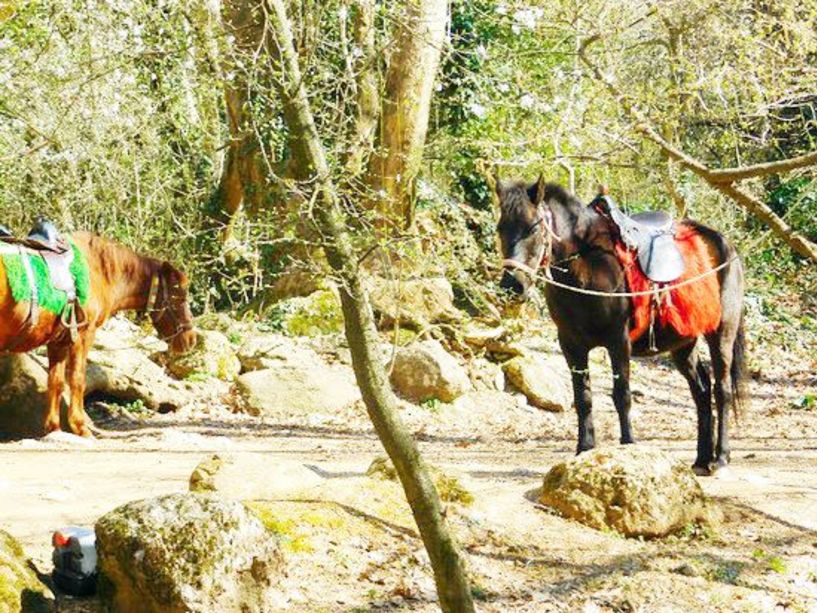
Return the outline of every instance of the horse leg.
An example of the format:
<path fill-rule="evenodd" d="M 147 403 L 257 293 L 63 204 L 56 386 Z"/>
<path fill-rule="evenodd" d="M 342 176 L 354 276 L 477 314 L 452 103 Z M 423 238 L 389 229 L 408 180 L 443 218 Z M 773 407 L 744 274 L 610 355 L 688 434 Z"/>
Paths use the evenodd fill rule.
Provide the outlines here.
<path fill-rule="evenodd" d="M 69 427 L 73 433 L 82 436 L 92 436 L 87 426 L 86 421 L 87 416 L 84 409 L 84 399 L 86 383 L 86 370 L 88 350 L 93 341 L 94 332 L 89 330 L 78 338 L 69 351 L 67 370 L 67 375 L 70 394 L 70 400 L 68 414 Z"/>
<path fill-rule="evenodd" d="M 692 468 L 699 475 L 707 475 L 711 474 L 710 466 L 713 456 L 712 399 L 710 379 L 708 369 L 700 360 L 696 342 L 675 351 L 671 354 L 675 365 L 687 381 L 696 406 L 697 412 L 698 435 L 696 460 Z"/>
<path fill-rule="evenodd" d="M 65 380 L 66 360 L 68 356 L 67 348 L 63 345 L 47 345 L 48 367 L 47 394 L 47 409 L 44 421 L 44 430 L 46 434 L 60 430 L 60 409 Z"/>
<path fill-rule="evenodd" d="M 718 434 L 715 449 L 715 457 L 713 472 L 728 465 L 730 457 L 730 450 L 728 428 L 728 419 L 734 404 L 732 375 L 731 370 L 733 353 L 732 352 L 736 334 L 729 334 L 723 327 L 716 334 L 706 338 L 709 344 L 714 376 L 714 397 L 717 410 L 718 426 Z"/>
<path fill-rule="evenodd" d="M 607 348 L 610 357 L 613 374 L 613 401 L 619 417 L 620 427 L 620 444 L 634 444 L 630 416 L 631 400 L 630 383 L 630 367 L 631 345 L 626 333 L 620 340 Z"/>
<path fill-rule="evenodd" d="M 560 344 L 565 358 L 570 369 L 576 409 L 578 418 L 578 435 L 577 454 L 595 447 L 595 439 L 592 412 L 592 397 L 588 365 L 588 348 L 574 346 L 564 341 L 560 338 Z"/>

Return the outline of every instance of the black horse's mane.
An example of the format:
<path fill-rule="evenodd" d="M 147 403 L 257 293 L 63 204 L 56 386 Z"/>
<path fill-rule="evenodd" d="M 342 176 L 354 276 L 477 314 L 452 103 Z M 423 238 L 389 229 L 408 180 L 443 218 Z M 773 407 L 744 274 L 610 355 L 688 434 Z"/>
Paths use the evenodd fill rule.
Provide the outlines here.
<path fill-rule="evenodd" d="M 589 238 L 588 231 L 598 216 L 593 210 L 588 208 L 574 195 L 557 183 L 545 183 L 544 201 L 553 211 L 555 216 L 564 220 L 563 227 L 568 228 L 574 239 L 583 242 Z M 505 212 L 513 216 L 521 212 L 524 208 L 532 205 L 537 196 L 538 182 L 528 183 L 522 181 L 505 182 L 501 186 L 502 195 L 500 199 L 502 208 Z"/>

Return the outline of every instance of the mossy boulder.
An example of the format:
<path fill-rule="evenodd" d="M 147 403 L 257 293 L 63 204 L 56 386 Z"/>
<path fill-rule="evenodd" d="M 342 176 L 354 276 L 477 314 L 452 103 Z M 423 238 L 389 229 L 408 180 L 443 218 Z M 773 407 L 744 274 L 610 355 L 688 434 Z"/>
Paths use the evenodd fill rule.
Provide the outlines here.
<path fill-rule="evenodd" d="M 401 348 L 396 352 L 391 369 L 391 383 L 395 391 L 401 396 L 414 402 L 423 402 L 433 398 L 444 402 L 451 402 L 471 389 L 470 379 L 464 367 L 435 340 L 420 342 Z"/>
<path fill-rule="evenodd" d="M 114 611 L 150 613 L 177 613 L 215 611 L 263 612 L 273 609 L 274 587 L 284 572 L 284 565 L 277 540 L 242 504 L 195 494 L 174 494 L 125 504 L 104 516 L 95 524 L 100 575 L 99 591 L 104 603 Z"/>
<path fill-rule="evenodd" d="M 289 298 L 276 304 L 270 313 L 270 317 L 276 320 L 285 333 L 295 336 L 319 336 L 343 331 L 344 324 L 339 295 L 336 288 L 332 287 L 316 291 L 306 296 Z"/>
<path fill-rule="evenodd" d="M 434 466 L 427 466 L 429 472 L 440 497 L 444 502 L 458 503 L 468 506 L 474 502 L 474 497 L 464 484 L 464 479 L 461 475 L 449 474 Z M 398 482 L 397 472 L 390 459 L 383 455 L 374 459 L 367 470 L 366 475 L 372 478 Z"/>
<path fill-rule="evenodd" d="M 533 355 L 520 355 L 509 360 L 503 364 L 503 370 L 508 381 L 512 387 L 520 391 L 527 399 L 530 405 L 545 410 L 559 412 L 563 411 L 570 407 L 572 402 L 572 395 L 570 382 L 566 374 L 558 371 L 543 360 Z"/>
<path fill-rule="evenodd" d="M 172 355 L 168 357 L 167 368 L 175 376 L 182 379 L 198 376 L 213 377 L 227 381 L 233 381 L 241 371 L 241 364 L 231 343 L 227 336 L 219 332 L 210 330 L 202 330 L 198 333 L 196 346 L 190 352 L 179 355 Z"/>
<path fill-rule="evenodd" d="M 592 450 L 556 465 L 546 474 L 540 496 L 541 503 L 557 510 L 564 516 L 600 530 L 612 530 L 627 536 L 660 537 L 682 529 L 691 524 L 705 523 L 716 518 L 716 513 L 707 503 L 702 489 L 690 468 L 660 450 L 641 445 L 626 445 L 618 447 Z"/>
<path fill-rule="evenodd" d="M 32 613 L 48 612 L 54 609 L 54 600 L 53 595 L 47 587 L 38 580 L 37 576 L 31 568 L 20 544 L 9 534 L 0 529 L 0 613 L 15 613 L 19 612 Z"/>

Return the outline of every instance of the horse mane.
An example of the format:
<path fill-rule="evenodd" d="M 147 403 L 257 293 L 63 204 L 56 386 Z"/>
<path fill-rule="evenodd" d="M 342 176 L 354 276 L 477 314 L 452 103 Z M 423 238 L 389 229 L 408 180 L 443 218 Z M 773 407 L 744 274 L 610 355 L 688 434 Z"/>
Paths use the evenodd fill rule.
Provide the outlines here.
<path fill-rule="evenodd" d="M 120 282 L 122 278 L 133 280 L 149 279 L 162 267 L 162 262 L 155 258 L 141 255 L 129 247 L 98 235 L 87 232 L 78 232 L 73 235 L 75 239 L 86 244 L 89 252 L 97 255 L 101 273 L 110 284 Z"/>

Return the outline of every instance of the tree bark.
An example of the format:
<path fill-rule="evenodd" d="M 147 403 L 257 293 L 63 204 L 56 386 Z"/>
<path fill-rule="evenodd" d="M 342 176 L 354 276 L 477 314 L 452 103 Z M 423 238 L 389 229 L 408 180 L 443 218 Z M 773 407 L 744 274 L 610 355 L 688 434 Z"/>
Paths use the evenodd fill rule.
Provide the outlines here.
<path fill-rule="evenodd" d="M 734 181 L 745 178 L 762 176 L 817 164 L 817 152 L 794 158 L 741 168 L 727 169 L 721 171 L 709 169 L 706 165 L 668 142 L 655 129 L 644 114 L 631 103 L 609 78 L 605 77 L 599 68 L 585 55 L 588 46 L 599 39 L 601 35 L 595 35 L 585 39 L 579 50 L 579 55 L 598 80 L 603 83 L 625 112 L 636 121 L 636 130 L 659 146 L 667 156 L 703 179 L 712 187 L 730 198 L 769 226 L 773 233 L 798 254 L 817 262 L 817 246 L 790 226 L 767 205 L 734 185 Z"/>
<path fill-rule="evenodd" d="M 234 225 L 244 211 L 257 212 L 261 206 L 266 192 L 265 185 L 266 172 L 259 157 L 260 145 L 249 123 L 245 107 L 248 101 L 249 83 L 242 73 L 236 72 L 232 79 L 226 77 L 231 71 L 231 66 L 225 62 L 222 70 L 224 74 L 224 100 L 230 138 L 219 186 L 218 197 L 225 224 L 222 234 L 222 242 L 227 243 L 233 236 Z M 234 52 L 249 57 L 262 45 L 264 33 L 262 20 L 253 2 L 224 2 L 222 15 L 225 31 L 234 38 Z"/>
<path fill-rule="evenodd" d="M 379 145 L 369 164 L 370 187 L 375 191 L 375 206 L 390 218 L 409 226 L 413 221 L 414 182 L 420 167 L 428 125 L 434 84 L 438 71 L 445 34 L 448 5 L 447 0 L 406 0 L 405 14 L 396 25 L 394 51 L 387 70 L 385 94 L 381 122 Z"/>
<path fill-rule="evenodd" d="M 353 39 L 355 47 L 360 52 L 352 56 L 350 64 L 356 87 L 356 97 L 355 120 L 346 161 L 346 168 L 351 176 L 357 177 L 364 171 L 366 156 L 370 153 L 377 128 L 380 109 L 380 98 L 377 66 L 378 62 L 375 41 L 375 19 L 376 7 L 375 0 L 354 0 L 350 3 L 354 11 Z"/>
<path fill-rule="evenodd" d="M 381 441 L 396 469 L 433 567 L 441 608 L 445 611 L 474 611 L 468 581 L 456 545 L 446 526 L 439 497 L 414 441 L 397 414 L 395 399 L 376 351 L 376 332 L 372 312 L 358 272 L 357 260 L 347 228 L 347 218 L 340 205 L 325 152 L 316 128 L 292 40 L 292 31 L 283 0 L 269 0 L 268 27 L 277 44 L 278 73 L 275 77 L 277 89 L 283 102 L 285 122 L 294 135 L 292 153 L 301 168 L 309 169 L 316 194 L 316 205 L 312 208 L 315 224 L 326 240 L 324 247 L 329 263 L 341 280 L 340 296 L 355 375 L 370 418 Z"/>

